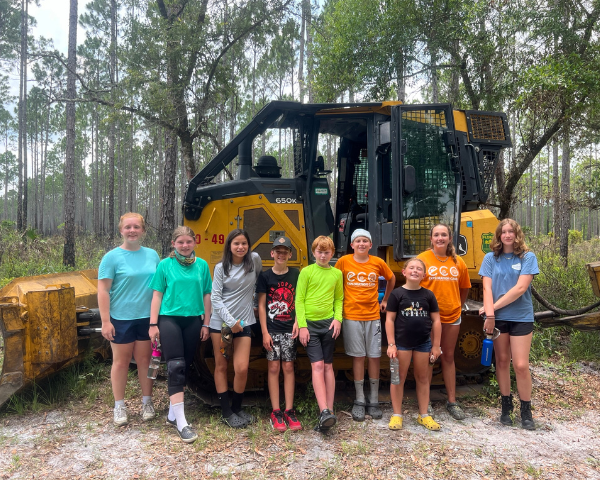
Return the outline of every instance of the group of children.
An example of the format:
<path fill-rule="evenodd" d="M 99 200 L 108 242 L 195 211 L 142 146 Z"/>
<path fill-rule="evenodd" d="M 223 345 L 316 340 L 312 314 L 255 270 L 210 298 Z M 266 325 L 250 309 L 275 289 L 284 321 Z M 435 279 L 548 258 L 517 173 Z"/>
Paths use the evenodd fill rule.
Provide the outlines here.
<path fill-rule="evenodd" d="M 268 362 L 268 385 L 272 408 L 270 420 L 274 430 L 281 431 L 302 429 L 294 409 L 295 365 L 297 340 L 304 346 L 312 367 L 312 382 L 320 413 L 315 430 L 326 432 L 338 422 L 333 410 L 335 383 L 333 364 L 335 343 L 342 330 L 346 354 L 353 357 L 353 372 L 356 397 L 352 410 L 353 420 L 364 421 L 366 413 L 376 419 L 382 418 L 378 395 L 382 335 L 380 314 L 387 311 L 385 325 L 388 341 L 388 356 L 399 360 L 401 383 L 390 387 L 394 412 L 389 424 L 390 429 L 401 429 L 403 384 L 412 359 L 414 368 L 419 406 L 418 423 L 433 431 L 441 428 L 427 412 L 431 371 L 428 365 L 440 356 L 440 314 L 435 295 L 421 286 L 427 268 L 419 258 L 407 260 L 404 267 L 405 285 L 394 290 L 395 276 L 383 260 L 369 254 L 372 244 L 370 232 L 362 229 L 355 230 L 350 238 L 353 253 L 341 257 L 333 267 L 329 264 L 335 252 L 333 240 L 322 235 L 311 244 L 315 262 L 301 271 L 287 265 L 292 256 L 292 241 L 284 236 L 275 239 L 271 251 L 274 267 L 263 271 L 260 256 L 251 250 L 247 232 L 238 228 L 227 235 L 221 262 L 216 265 L 211 279 L 208 264 L 194 255 L 195 235 L 189 227 L 177 227 L 172 236 L 173 253 L 159 263 L 156 252 L 141 246 L 146 224 L 140 214 L 123 215 L 119 227 L 124 243 L 104 257 L 99 270 L 99 301 L 104 337 L 111 341 L 114 359 L 111 377 L 115 399 L 114 424 L 127 425 L 128 419 L 123 399 L 128 363 L 132 353 L 143 373 L 149 362 L 151 346 L 160 343 L 167 366 L 170 403 L 167 423 L 175 427 L 181 439 L 189 444 L 198 436 L 185 419 L 183 397 L 187 374 L 199 342 L 211 338 L 215 359 L 214 380 L 222 411 L 222 422 L 233 428 L 242 428 L 255 421 L 255 417 L 241 408 L 248 374 L 252 327 L 256 322 L 252 298 L 257 294 L 258 314 Z M 152 383 L 139 373 L 144 395 L 142 411 L 144 421 L 153 418 Z M 227 371 L 230 357 L 234 368 L 233 393 L 229 394 Z M 378 287 L 380 276 L 387 282 L 383 299 L 379 302 Z M 284 403 L 279 398 L 279 370 L 284 376 Z M 367 361 L 369 393 L 365 395 L 365 357 Z M 133 297 L 141 307 L 133 312 L 129 306 Z"/>
<path fill-rule="evenodd" d="M 415 258 L 405 262 L 403 273 L 407 283 L 394 290 L 396 277 L 383 260 L 369 254 L 372 244 L 370 232 L 359 228 L 350 236 L 353 253 L 341 257 L 332 268 L 330 262 L 335 252 L 333 241 L 328 237 L 320 236 L 311 244 L 315 263 L 299 271 L 286 265 L 292 253 L 290 239 L 280 236 L 273 244 L 271 255 L 274 260 L 273 268 L 260 273 L 257 284 L 259 315 L 268 362 L 268 385 L 273 410 L 270 416 L 272 427 L 279 431 L 302 428 L 293 413 L 295 342 L 296 337 L 304 347 L 312 367 L 312 382 L 320 413 L 315 430 L 326 432 L 337 423 L 337 417 L 332 413 L 335 390 L 333 363 L 335 342 L 343 327 L 344 352 L 353 358 L 353 372 L 356 395 L 351 415 L 355 421 L 363 421 L 366 413 L 375 419 L 383 418 L 379 404 L 379 379 L 382 335 L 379 312 L 387 312 L 385 325 L 388 342 L 388 357 L 399 359 L 400 384 L 390 387 L 394 413 L 389 422 L 389 429 L 402 429 L 402 408 L 403 386 L 411 360 L 414 366 L 419 408 L 418 423 L 430 430 L 439 430 L 440 426 L 427 412 L 429 403 L 430 367 L 440 355 L 441 328 L 439 308 L 434 294 L 420 285 L 425 277 L 426 267 L 421 259 Z M 280 364 L 283 371 L 286 410 L 280 411 L 279 380 Z M 378 287 L 380 276 L 387 280 L 383 298 L 379 302 Z M 367 398 L 364 391 L 365 357 L 367 361 L 369 393 Z"/>

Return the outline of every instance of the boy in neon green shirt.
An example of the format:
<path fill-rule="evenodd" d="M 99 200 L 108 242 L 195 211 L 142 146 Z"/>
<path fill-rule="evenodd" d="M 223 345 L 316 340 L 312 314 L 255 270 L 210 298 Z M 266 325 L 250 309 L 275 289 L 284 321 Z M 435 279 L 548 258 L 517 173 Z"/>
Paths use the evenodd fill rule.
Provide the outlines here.
<path fill-rule="evenodd" d="M 300 342 L 304 345 L 311 364 L 313 385 L 320 412 L 319 420 L 315 429 L 326 433 L 338 420 L 332 412 L 335 390 L 335 378 L 332 364 L 336 338 L 340 335 L 342 319 L 343 295 L 343 277 L 341 271 L 331 267 L 329 263 L 335 251 L 333 241 L 328 237 L 320 236 L 312 243 L 312 251 L 317 262 L 305 268 L 300 272 L 296 293 L 296 317 L 300 331 L 299 336 Z"/>

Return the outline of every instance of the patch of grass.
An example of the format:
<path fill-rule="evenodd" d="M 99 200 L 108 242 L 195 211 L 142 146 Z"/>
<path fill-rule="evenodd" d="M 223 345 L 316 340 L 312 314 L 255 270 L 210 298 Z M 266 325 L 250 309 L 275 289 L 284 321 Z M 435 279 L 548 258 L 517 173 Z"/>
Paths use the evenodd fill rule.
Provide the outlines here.
<path fill-rule="evenodd" d="M 109 374 L 107 365 L 96 360 L 90 352 L 82 362 L 66 368 L 51 376 L 12 396 L 3 408 L 5 411 L 21 415 L 27 412 L 38 412 L 53 408 L 67 401 L 84 398 L 90 399 L 90 395 L 96 398 L 94 386 L 107 378 Z"/>
<path fill-rule="evenodd" d="M 364 443 L 361 439 L 354 441 L 349 441 L 342 440 L 340 443 L 340 447 L 343 455 L 350 457 L 361 455 L 367 455 L 369 452 L 369 445 Z"/>
<path fill-rule="evenodd" d="M 574 330 L 571 334 L 569 348 L 569 355 L 570 359 L 578 361 L 579 360 L 597 360 L 600 356 L 600 331 L 580 331 Z"/>
<path fill-rule="evenodd" d="M 540 469 L 536 469 L 533 465 L 529 464 L 527 464 L 524 469 L 524 472 L 533 478 L 542 478 L 542 470 Z"/>

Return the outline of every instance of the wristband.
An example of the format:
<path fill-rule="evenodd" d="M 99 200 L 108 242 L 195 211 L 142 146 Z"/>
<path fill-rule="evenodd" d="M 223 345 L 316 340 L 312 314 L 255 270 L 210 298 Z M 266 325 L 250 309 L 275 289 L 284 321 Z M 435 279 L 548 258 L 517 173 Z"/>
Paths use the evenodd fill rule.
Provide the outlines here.
<path fill-rule="evenodd" d="M 396 347 L 396 344 L 389 344 L 388 347 Z"/>
<path fill-rule="evenodd" d="M 156 324 L 149 324 L 150 327 L 158 327 L 158 324 L 154 323 Z"/>
<path fill-rule="evenodd" d="M 204 325 L 203 323 L 202 328 L 210 328 L 210 325 Z"/>

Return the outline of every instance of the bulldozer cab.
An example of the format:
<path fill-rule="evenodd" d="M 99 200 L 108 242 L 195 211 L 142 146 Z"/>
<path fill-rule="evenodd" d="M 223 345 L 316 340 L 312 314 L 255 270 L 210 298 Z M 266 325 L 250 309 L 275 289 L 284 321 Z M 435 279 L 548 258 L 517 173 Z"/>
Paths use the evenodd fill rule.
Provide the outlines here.
<path fill-rule="evenodd" d="M 340 254 L 348 253 L 350 234 L 357 228 L 364 228 L 370 231 L 373 239 L 373 253 L 385 259 L 397 261 L 417 255 L 429 247 L 429 228 L 434 224 L 442 222 L 457 227 L 460 213 L 458 199 L 460 179 L 452 142 L 454 129 L 452 111 L 449 105 L 417 106 L 391 105 L 389 116 L 376 113 L 364 119 L 363 136 L 341 137 L 338 153 L 338 174 L 337 183 L 335 245 Z"/>
<path fill-rule="evenodd" d="M 273 264 L 269 254 L 272 241 L 283 233 L 292 239 L 293 256 L 289 265 L 303 267 L 311 261 L 310 246 L 318 235 L 333 236 L 337 257 L 350 252 L 350 235 L 357 228 L 369 229 L 373 240 L 372 253 L 386 260 L 393 270 L 400 271 L 403 259 L 417 255 L 429 247 L 429 228 L 440 221 L 459 229 L 461 204 L 461 177 L 460 162 L 457 154 L 453 111 L 449 104 L 425 105 L 402 105 L 396 102 L 349 104 L 301 104 L 294 102 L 271 102 L 189 183 L 184 205 L 185 222 L 197 233 L 197 254 L 205 258 L 212 267 L 221 259 L 222 237 L 235 228 L 244 228 L 249 232 L 253 249 L 261 256 L 266 267 Z M 335 159 L 327 165 L 323 157 Z M 209 248 L 200 248 L 203 241 Z"/>

